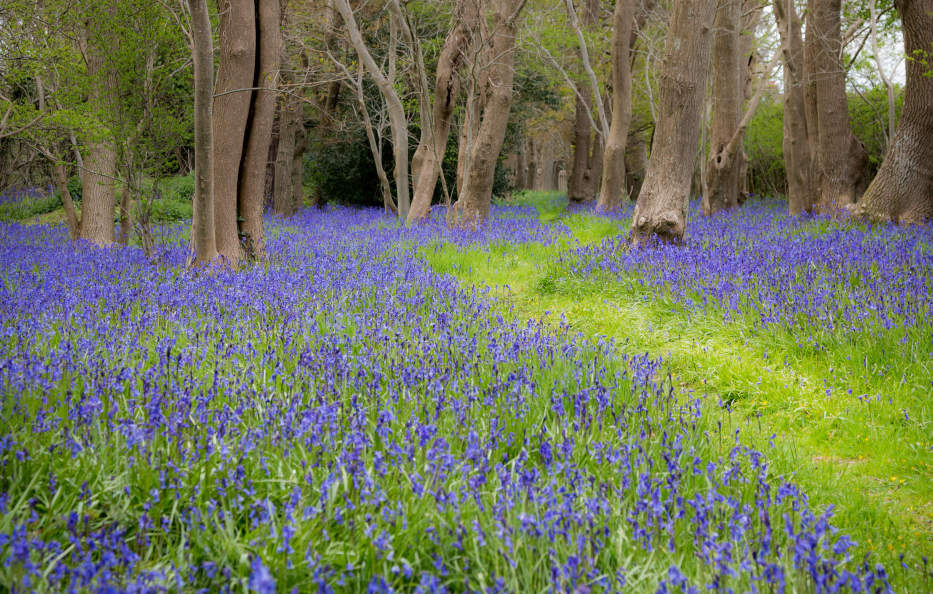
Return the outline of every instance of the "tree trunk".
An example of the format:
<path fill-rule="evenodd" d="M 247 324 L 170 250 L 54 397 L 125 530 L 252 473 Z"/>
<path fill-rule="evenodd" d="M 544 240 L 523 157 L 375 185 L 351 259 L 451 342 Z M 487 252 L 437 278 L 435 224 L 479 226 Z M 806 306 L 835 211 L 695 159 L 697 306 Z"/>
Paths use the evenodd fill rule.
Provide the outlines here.
<path fill-rule="evenodd" d="M 440 174 L 449 136 L 452 115 L 459 92 L 460 82 L 459 74 L 466 58 L 466 53 L 472 44 L 478 17 L 476 0 L 458 0 L 454 18 L 455 25 L 445 39 L 445 43 L 438 60 L 434 96 L 432 124 L 434 129 L 430 137 L 434 144 L 423 153 L 421 164 L 418 169 L 411 209 L 406 222 L 410 223 L 427 219 L 436 185 Z"/>
<path fill-rule="evenodd" d="M 592 198 L 587 189 L 587 177 L 589 166 L 592 136 L 592 127 L 590 123 L 590 116 L 592 96 L 588 89 L 584 87 L 579 89 L 579 93 L 576 97 L 574 127 L 572 164 L 570 176 L 568 182 L 568 198 L 574 202 L 582 202 Z"/>
<path fill-rule="evenodd" d="M 571 201 L 578 202 L 588 201 L 595 198 L 603 166 L 604 135 L 608 135 L 610 126 L 599 96 L 595 73 L 590 62 L 589 54 L 582 28 L 577 20 L 572 0 L 564 0 L 573 28 L 577 34 L 582 68 L 590 83 L 582 85 L 576 97 L 572 167 L 568 185 L 568 196 Z M 583 27 L 591 28 L 598 21 L 599 3 L 592 0 L 585 0 L 582 22 Z M 593 130 L 591 114 L 595 99 L 599 123 L 599 130 Z"/>
<path fill-rule="evenodd" d="M 784 90 L 783 149 L 787 186 L 788 211 L 794 216 L 812 210 L 814 199 L 813 188 L 810 177 L 811 173 L 804 77 L 804 53 L 801 35 L 801 23 L 795 9 L 794 0 L 774 0 L 774 10 L 780 35 L 784 70 Z"/>
<path fill-rule="evenodd" d="M 88 143 L 88 155 L 80 167 L 82 182 L 82 219 L 79 231 L 79 238 L 92 242 L 99 246 L 108 246 L 114 243 L 114 229 L 116 154 L 112 138 L 108 138 L 111 131 L 107 130 Z M 104 111 L 111 109 L 110 101 L 116 92 L 116 84 L 115 75 L 107 65 L 102 50 L 91 41 L 86 48 L 88 74 L 91 80 L 91 90 L 89 94 L 89 102 L 92 108 Z"/>
<path fill-rule="evenodd" d="M 211 261 L 218 255 L 216 242 L 213 195 L 213 132 L 212 128 L 213 94 L 213 47 L 211 25 L 206 0 L 188 0 L 192 23 L 191 31 L 193 40 L 194 94 L 195 193 L 193 203 L 193 211 L 192 242 L 195 254 L 195 264 L 203 264 Z"/>
<path fill-rule="evenodd" d="M 67 185 L 67 176 L 64 164 L 57 162 L 53 162 L 53 168 L 57 187 L 62 198 L 63 207 L 66 215 L 66 220 L 69 230 L 70 237 L 74 240 L 79 237 L 80 224 L 73 200 Z"/>
<path fill-rule="evenodd" d="M 280 136 L 283 124 L 282 119 L 286 117 L 284 112 L 287 108 L 286 101 L 284 96 L 279 96 L 276 103 L 275 114 L 272 127 L 264 181 L 263 195 L 264 197 L 264 209 L 275 210 L 274 197 L 275 175 Z"/>
<path fill-rule="evenodd" d="M 808 15 L 807 44 L 813 48 L 807 53 L 810 87 L 815 97 L 816 119 L 816 142 L 818 153 L 818 196 L 816 206 L 819 212 L 836 215 L 842 209 L 854 203 L 857 198 L 857 187 L 867 165 L 867 154 L 863 146 L 852 133 L 849 124 L 847 99 L 845 89 L 845 70 L 841 63 L 841 37 L 840 24 L 841 0 L 809 0 L 808 11 L 812 16 Z"/>
<path fill-rule="evenodd" d="M 114 215 L 115 203 L 114 180 L 116 169 L 116 154 L 111 144 L 107 141 L 91 142 L 82 172 L 82 223 L 80 227 L 79 237 L 101 246 L 108 246 L 114 243 Z"/>
<path fill-rule="evenodd" d="M 625 156 L 632 115 L 632 85 L 630 60 L 635 0 L 617 0 L 613 18 L 612 49 L 612 112 L 610 128 L 605 150 L 597 210 L 602 211 L 612 211 L 620 208 L 625 190 L 626 171 Z"/>
<path fill-rule="evenodd" d="M 257 0 L 257 69 L 252 84 L 256 89 L 253 93 L 250 124 L 247 130 L 239 183 L 238 210 L 242 219 L 240 230 L 248 256 L 259 260 L 265 255 L 265 242 L 263 222 L 264 182 L 273 122 L 281 52 L 281 17 L 279 0 Z"/>
<path fill-rule="evenodd" d="M 353 46 L 361 62 L 375 81 L 386 103 L 391 128 L 394 160 L 394 174 L 399 213 L 401 218 L 406 219 L 410 208 L 409 179 L 408 138 L 407 120 L 402 102 L 394 87 L 395 81 L 390 80 L 382 71 L 370 53 L 356 24 L 353 12 L 347 0 L 336 0 L 335 5 L 345 22 Z"/>
<path fill-rule="evenodd" d="M 638 243 L 654 237 L 664 241 L 682 241 L 685 232 L 692 174 L 696 158 L 701 113 L 706 84 L 712 25 L 716 10 L 716 0 L 675 0 L 665 44 L 665 51 L 659 83 L 658 119 L 647 172 L 634 213 L 630 236 L 632 241 Z"/>
<path fill-rule="evenodd" d="M 304 161 L 304 156 L 306 145 L 306 136 L 304 124 L 304 113 L 301 105 L 299 104 L 296 110 L 296 119 L 294 123 L 294 147 L 291 171 L 292 183 L 291 181 L 293 212 L 300 210 L 304 204 L 304 188 L 303 183 Z"/>
<path fill-rule="evenodd" d="M 216 248 L 230 266 L 238 265 L 241 255 L 238 220 L 238 200 L 241 163 L 244 157 L 245 137 L 249 118 L 256 61 L 255 6 L 253 0 L 219 0 L 219 59 L 212 118 L 213 126 L 213 183 Z"/>
<path fill-rule="evenodd" d="M 714 23 L 712 89 L 711 103 L 712 115 L 710 127 L 709 156 L 704 177 L 702 203 L 704 215 L 710 215 L 739 206 L 740 184 L 739 175 L 741 168 L 740 159 L 736 158 L 741 149 L 741 143 L 735 146 L 733 155 L 725 153 L 742 115 L 745 62 L 740 54 L 740 31 L 742 19 L 742 0 L 727 0 L 718 7 Z"/>
<path fill-rule="evenodd" d="M 488 93 L 485 99 L 478 130 L 470 148 L 469 165 L 465 172 L 462 191 L 454 207 L 452 226 L 474 229 L 484 223 L 489 214 L 494 174 L 499 154 L 505 135 L 511 103 L 514 74 L 514 50 L 518 16 L 525 0 L 498 0 L 491 42 L 486 63 L 488 83 Z"/>
<path fill-rule="evenodd" d="M 624 157 L 625 177 L 625 184 L 626 192 L 630 200 L 637 201 L 647 168 L 648 158 L 648 152 L 647 143 L 642 133 L 630 134 L 626 142 Z"/>
<path fill-rule="evenodd" d="M 864 217 L 906 223 L 918 223 L 933 218 L 933 78 L 930 74 L 929 58 L 923 59 L 908 59 L 906 67 L 906 83 L 902 112 L 892 141 L 879 171 L 855 209 L 856 213 Z M 927 56 L 933 44 L 933 13 L 927 0 L 896 0 L 895 5 L 901 17 L 904 38 L 905 56 Z"/>
<path fill-rule="evenodd" d="M 296 207 L 294 200 L 294 194 L 292 170 L 295 156 L 296 120 L 295 107 L 290 99 L 285 99 L 282 103 L 279 139 L 275 161 L 275 168 L 273 198 L 273 209 L 275 213 L 287 216 L 294 214 Z"/>

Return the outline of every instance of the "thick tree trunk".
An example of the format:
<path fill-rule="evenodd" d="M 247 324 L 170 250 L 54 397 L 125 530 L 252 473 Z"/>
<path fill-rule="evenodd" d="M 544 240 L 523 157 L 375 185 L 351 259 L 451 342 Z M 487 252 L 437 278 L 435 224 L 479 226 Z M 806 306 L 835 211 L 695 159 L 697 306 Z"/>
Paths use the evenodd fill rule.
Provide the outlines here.
<path fill-rule="evenodd" d="M 109 131 L 88 142 L 87 156 L 80 167 L 82 182 L 82 219 L 79 231 L 79 238 L 90 241 L 100 246 L 108 246 L 114 243 L 115 234 L 114 229 L 116 153 Z M 87 48 L 88 73 L 92 81 L 89 102 L 94 109 L 105 110 L 111 108 L 110 101 L 116 92 L 114 74 L 107 66 L 102 50 L 90 42 Z"/>
<path fill-rule="evenodd" d="M 917 223 L 933 218 L 933 79 L 930 75 L 929 60 L 909 59 L 906 66 L 906 83 L 902 112 L 892 141 L 879 171 L 855 209 L 856 213 L 864 217 L 907 223 Z M 933 46 L 933 11 L 928 0 L 896 0 L 895 5 L 902 19 L 905 51 L 906 56 L 921 56 Z"/>
<path fill-rule="evenodd" d="M 206 0 L 189 0 L 189 9 L 191 14 L 193 46 L 192 51 L 194 71 L 194 94 L 195 190 L 193 204 L 194 208 L 192 238 L 196 265 L 212 261 L 218 255 L 214 225 L 213 182 L 213 132 L 212 128 L 213 94 L 213 56 L 211 24 Z"/>
<path fill-rule="evenodd" d="M 258 67 L 252 83 L 254 87 L 250 123 L 247 132 L 239 183 L 238 209 L 241 219 L 240 232 L 249 256 L 260 260 L 265 255 L 265 242 L 263 222 L 264 182 L 275 109 L 276 91 L 278 80 L 282 38 L 280 25 L 281 17 L 279 0 L 257 0 L 257 45 Z"/>
<path fill-rule="evenodd" d="M 840 24 L 841 0 L 810 0 L 808 4 L 808 19 L 807 42 L 813 49 L 807 53 L 810 87 L 815 97 L 816 119 L 816 143 L 818 151 L 819 191 L 816 207 L 820 212 L 834 215 L 855 202 L 859 183 L 867 165 L 867 154 L 863 146 L 852 133 L 849 124 L 847 99 L 845 89 L 845 71 L 841 63 L 841 37 Z"/>
<path fill-rule="evenodd" d="M 79 237 L 101 246 L 108 246 L 114 243 L 114 215 L 115 203 L 114 180 L 116 169 L 116 153 L 109 141 L 91 142 L 82 172 L 82 223 L 80 227 Z"/>
<path fill-rule="evenodd" d="M 696 160 L 701 111 L 706 84 L 712 26 L 716 10 L 716 0 L 675 0 L 665 44 L 665 51 L 660 78 L 659 114 L 647 172 L 634 213 L 630 237 L 636 243 L 655 237 L 664 241 L 681 241 L 685 232 L 692 174 Z"/>
<path fill-rule="evenodd" d="M 454 216 L 450 223 L 454 226 L 474 229 L 485 222 L 489 213 L 495 168 L 504 138 L 511 104 L 514 73 L 514 50 L 518 15 L 525 0 L 497 0 L 496 15 L 488 55 L 491 59 L 486 62 L 488 82 L 488 91 L 477 133 L 470 148 L 469 166 L 465 173 L 462 191 L 454 207 Z"/>
<path fill-rule="evenodd" d="M 635 0 L 617 0 L 613 18 L 612 49 L 612 112 L 610 128 L 605 150 L 597 210 L 602 211 L 612 211 L 620 208 L 625 190 L 626 170 L 626 148 L 632 116 L 632 88 L 630 55 L 631 53 Z"/>
<path fill-rule="evenodd" d="M 813 188 L 810 177 L 811 172 L 806 107 L 804 72 L 804 53 L 801 35 L 801 23 L 796 11 L 794 0 L 774 0 L 773 4 L 780 36 L 784 69 L 784 90 L 783 149 L 786 173 L 788 206 L 790 214 L 796 215 L 812 211 L 814 200 Z"/>
<path fill-rule="evenodd" d="M 229 265 L 236 266 L 241 256 L 238 219 L 238 205 L 240 170 L 244 154 L 246 130 L 249 118 L 256 61 L 256 39 L 255 6 L 253 0 L 220 0 L 218 33 L 220 54 L 213 107 L 213 184 L 216 249 Z"/>
<path fill-rule="evenodd" d="M 459 74 L 466 58 L 466 53 L 473 43 L 478 16 L 476 0 L 458 0 L 455 12 L 454 26 L 447 36 L 438 61 L 434 94 L 433 116 L 431 121 L 433 126 L 433 132 L 430 136 L 431 144 L 422 154 L 422 160 L 417 172 L 413 199 L 407 223 L 424 220 L 429 216 L 431 202 L 441 170 L 449 136 L 452 115 L 459 92 L 460 82 Z"/>
<path fill-rule="evenodd" d="M 710 127 L 709 156 L 703 181 L 702 202 L 704 215 L 709 215 L 737 207 L 740 201 L 740 185 L 741 159 L 736 157 L 742 152 L 741 143 L 730 143 L 742 116 L 746 63 L 740 51 L 740 38 L 742 18 L 742 0 L 725 0 L 717 9 L 714 25 L 713 43 L 712 92 L 711 100 L 712 116 Z M 730 146 L 731 154 L 725 152 Z"/>

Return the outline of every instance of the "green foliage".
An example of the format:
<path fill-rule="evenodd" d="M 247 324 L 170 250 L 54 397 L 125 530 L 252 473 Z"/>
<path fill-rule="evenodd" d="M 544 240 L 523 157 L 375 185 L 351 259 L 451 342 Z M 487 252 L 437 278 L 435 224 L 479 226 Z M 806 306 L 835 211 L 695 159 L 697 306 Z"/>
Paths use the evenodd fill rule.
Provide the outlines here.
<path fill-rule="evenodd" d="M 750 192 L 757 195 L 776 195 L 785 193 L 785 171 L 783 155 L 783 103 L 781 97 L 762 100 L 747 130 L 744 146 L 749 159 L 748 175 Z M 865 146 L 869 156 L 871 177 L 875 174 L 883 159 L 886 150 L 887 106 L 887 90 L 883 87 L 876 87 L 865 93 L 850 93 L 848 97 L 849 118 L 853 133 Z M 903 103 L 903 90 L 898 88 L 895 97 L 896 113 L 898 117 Z"/>
<path fill-rule="evenodd" d="M 51 194 L 46 196 L 36 198 L 32 198 L 17 202 L 0 203 L 0 221 L 20 221 L 51 212 L 61 207 L 61 197 L 57 194 Z"/>
<path fill-rule="evenodd" d="M 774 195 L 784 193 L 786 184 L 782 142 L 783 142 L 783 102 L 779 97 L 761 101 L 747 130 L 744 146 L 748 159 L 748 174 L 749 192 L 758 195 Z"/>
<path fill-rule="evenodd" d="M 190 200 L 183 200 L 168 198 L 163 198 L 152 202 L 150 214 L 151 220 L 159 223 L 178 222 L 191 219 L 193 215 L 193 206 Z"/>
<path fill-rule="evenodd" d="M 869 155 L 873 176 L 880 165 L 886 150 L 886 145 L 888 101 L 886 89 L 882 87 L 876 87 L 863 94 L 849 94 L 849 112 L 850 124 L 855 135 L 864 143 Z M 895 96 L 895 114 L 899 118 L 903 102 L 903 89 L 897 88 Z"/>
<path fill-rule="evenodd" d="M 182 203 L 191 203 L 193 199 L 195 187 L 195 183 L 193 173 L 185 176 L 178 176 L 166 178 L 160 181 L 160 190 L 163 201 L 165 200 Z"/>
<path fill-rule="evenodd" d="M 928 389 L 930 372 L 924 347 L 917 347 L 929 333 L 929 328 L 907 335 L 903 330 L 879 333 L 867 330 L 857 337 L 843 338 L 816 326 L 804 332 L 828 335 L 821 351 L 805 352 L 790 329 L 763 330 L 741 315 L 724 324 L 720 311 L 686 311 L 641 283 L 636 273 L 630 278 L 580 277 L 569 264 L 568 251 L 583 244 L 617 241 L 631 220 L 564 213 L 566 201 L 556 193 L 522 192 L 509 203 L 535 206 L 541 221 L 568 226 L 573 236 L 546 246 L 537 243 L 471 247 L 446 244 L 421 251 L 436 272 L 452 274 L 463 283 L 488 287 L 509 305 L 505 315 L 554 321 L 595 339 L 611 339 L 630 351 L 663 357 L 669 365 L 660 375 L 671 373 L 677 386 L 706 395 L 708 434 L 742 432 L 747 445 L 767 453 L 769 468 L 801 485 L 814 502 L 833 503 L 836 523 L 859 544 L 856 557 L 872 551 L 889 567 L 899 567 L 898 553 L 911 550 L 929 555 L 933 513 L 929 506 L 932 482 L 923 480 L 925 465 L 918 468 L 919 450 L 905 449 L 902 444 L 916 442 L 928 450 Z M 841 230 L 846 224 L 832 221 L 800 219 L 793 234 L 812 237 Z M 854 394 L 883 394 L 885 404 L 852 405 Z M 905 591 L 928 590 L 928 582 L 902 585 Z M 909 425 L 903 420 L 907 417 L 924 419 Z M 837 397 L 849 389 L 849 399 Z"/>
<path fill-rule="evenodd" d="M 364 132 L 360 129 L 354 132 L 346 131 L 330 135 L 326 138 L 317 137 L 311 139 L 307 151 L 306 172 L 312 184 L 326 200 L 353 205 L 364 205 L 373 206 L 382 204 L 380 185 L 370 149 Z M 391 182 L 391 163 L 383 163 Z M 391 156 L 391 147 L 386 147 L 383 151 Z"/>

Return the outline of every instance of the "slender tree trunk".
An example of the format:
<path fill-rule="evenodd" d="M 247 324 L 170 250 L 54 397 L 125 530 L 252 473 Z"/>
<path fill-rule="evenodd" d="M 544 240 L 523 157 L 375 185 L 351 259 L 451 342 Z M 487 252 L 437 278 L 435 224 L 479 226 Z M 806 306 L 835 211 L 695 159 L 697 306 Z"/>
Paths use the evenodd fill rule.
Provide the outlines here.
<path fill-rule="evenodd" d="M 394 174 L 400 218 L 406 219 L 410 208 L 409 179 L 408 138 L 407 120 L 402 102 L 394 87 L 394 81 L 389 79 L 378 65 L 366 46 L 357 24 L 348 0 L 336 0 L 335 6 L 345 22 L 353 46 L 361 62 L 375 81 L 386 103 L 391 127 L 394 162 Z"/>
<path fill-rule="evenodd" d="M 852 133 L 849 124 L 847 99 L 845 89 L 845 71 L 841 63 L 841 35 L 840 26 L 841 0 L 809 0 L 808 11 L 812 13 L 812 18 L 808 15 L 807 43 L 813 48 L 806 57 L 812 61 L 808 65 L 811 90 L 815 93 L 816 115 L 816 133 L 819 173 L 819 192 L 816 207 L 820 212 L 834 215 L 857 200 L 857 188 L 867 164 L 867 154 L 863 146 Z"/>
<path fill-rule="evenodd" d="M 875 0 L 869 0 L 870 12 L 870 32 L 873 58 L 876 64 L 876 69 L 887 91 L 888 105 L 888 125 L 887 132 L 885 136 L 889 143 L 893 136 L 895 128 L 896 111 L 895 94 L 895 89 L 893 84 L 886 72 L 882 59 L 878 41 L 878 33 L 879 17 L 877 9 L 877 4 Z"/>
<path fill-rule="evenodd" d="M 590 116 L 592 96 L 587 87 L 579 88 L 579 93 L 576 97 L 573 142 L 573 150 L 571 170 L 568 182 L 568 198 L 574 202 L 582 202 L 592 198 L 587 189 L 587 177 L 589 166 L 592 138 L 593 134 L 590 122 Z"/>
<path fill-rule="evenodd" d="M 212 128 L 213 108 L 213 47 L 211 25 L 206 0 L 188 0 L 192 21 L 194 88 L 195 193 L 193 202 L 194 206 L 192 241 L 195 253 L 195 264 L 208 263 L 218 256 L 214 225 L 213 182 L 213 132 Z"/>
<path fill-rule="evenodd" d="M 907 223 L 917 223 L 933 218 L 933 77 L 928 59 L 908 59 L 906 67 L 906 83 L 902 113 L 892 140 L 880 169 L 855 209 L 856 214 L 869 218 Z M 928 56 L 933 46 L 933 11 L 928 0 L 896 0 L 895 5 L 901 17 L 903 29 L 905 52 L 907 56 Z"/>
<path fill-rule="evenodd" d="M 704 214 L 711 215 L 720 211 L 734 208 L 739 205 L 741 161 L 737 156 L 741 150 L 741 142 L 734 146 L 735 154 L 724 154 L 742 116 L 743 93 L 746 64 L 740 52 L 740 38 L 742 18 L 742 0 L 726 0 L 718 7 L 715 19 L 713 39 L 712 94 L 711 98 L 712 116 L 710 127 L 709 157 L 703 182 L 702 203 Z"/>
<path fill-rule="evenodd" d="M 625 189 L 626 171 L 625 155 L 632 115 L 632 85 L 630 56 L 631 52 L 634 17 L 635 0 L 617 0 L 613 18 L 612 49 L 612 112 L 610 128 L 604 154 L 604 158 L 597 210 L 602 211 L 611 211 L 620 209 Z"/>
<path fill-rule="evenodd" d="M 633 242 L 643 242 L 654 236 L 663 241 L 681 241 L 685 233 L 691 182 L 697 151 L 701 113 L 706 84 L 712 26 L 716 10 L 716 0 L 675 0 L 665 44 L 665 52 L 660 75 L 660 90 L 658 119 L 647 172 L 634 213 L 630 237 Z"/>
<path fill-rule="evenodd" d="M 63 207 L 65 211 L 70 236 L 73 240 L 79 238 L 80 222 L 74 204 L 73 200 L 67 185 L 67 175 L 64 164 L 54 162 L 53 169 L 57 187 L 62 198 Z"/>
<path fill-rule="evenodd" d="M 432 123 L 434 128 L 430 138 L 434 144 L 424 151 L 414 187 L 414 195 L 410 212 L 407 219 L 408 223 L 424 220 L 429 216 L 431 202 L 441 170 L 449 136 L 453 111 L 455 107 L 460 85 L 459 73 L 463 67 L 467 52 L 473 42 L 478 16 L 478 0 L 458 0 L 455 12 L 454 26 L 445 39 L 445 43 L 438 60 L 435 87 Z"/>
<path fill-rule="evenodd" d="M 282 103 L 279 139 L 275 161 L 275 168 L 273 198 L 273 211 L 284 216 L 291 216 L 297 207 L 294 200 L 294 194 L 292 169 L 294 163 L 297 120 L 295 107 L 290 99 L 285 99 Z"/>
<path fill-rule="evenodd" d="M 814 203 L 813 185 L 810 178 L 811 171 L 807 119 L 804 72 L 804 53 L 801 35 L 801 23 L 796 11 L 794 0 L 774 0 L 773 4 L 780 36 L 784 69 L 784 90 L 783 149 L 786 177 L 789 214 L 795 215 L 811 211 Z"/>
<path fill-rule="evenodd" d="M 631 200 L 637 201 L 647 168 L 648 158 L 648 149 L 646 140 L 641 133 L 630 134 L 626 142 L 624 158 L 626 192 Z"/>
<path fill-rule="evenodd" d="M 504 138 L 511 104 L 514 73 L 514 49 L 518 17 L 525 0 L 498 0 L 496 4 L 496 14 L 487 66 L 488 92 L 477 133 L 470 148 L 469 167 L 465 173 L 462 191 L 454 207 L 454 216 L 451 225 L 474 229 L 485 222 L 489 213 L 495 168 Z"/>
<path fill-rule="evenodd" d="M 264 195 L 264 209 L 269 209 L 275 211 L 275 199 L 274 195 L 276 166 L 281 132 L 283 126 L 282 119 L 286 117 L 284 112 L 287 108 L 284 96 L 280 96 L 277 100 L 272 128 L 264 180 L 263 197 Z"/>
<path fill-rule="evenodd" d="M 212 117 L 213 127 L 213 185 L 216 249 L 229 265 L 236 266 L 241 258 L 238 218 L 238 201 L 241 164 L 244 154 L 246 130 L 249 118 L 256 61 L 255 6 L 253 0 L 219 0 L 219 59 Z"/>
<path fill-rule="evenodd" d="M 431 93 L 429 85 L 421 47 L 421 40 L 417 38 L 409 22 L 407 13 L 399 0 L 390 0 L 387 4 L 391 17 L 396 21 L 397 27 L 402 33 L 409 46 L 416 71 L 416 93 L 419 105 L 420 131 L 420 139 L 411 160 L 412 194 L 415 194 L 423 162 L 429 152 L 433 151 L 434 143 L 433 137 L 434 129 L 431 102 Z"/>
<path fill-rule="evenodd" d="M 131 200 L 132 193 L 129 183 L 123 185 L 119 207 L 119 233 L 117 237 L 117 243 L 124 246 L 128 244 L 130 236 L 130 229 L 132 225 Z"/>
<path fill-rule="evenodd" d="M 306 136 L 304 124 L 304 114 L 301 104 L 296 109 L 296 118 L 294 131 L 294 147 L 291 171 L 291 179 L 293 211 L 298 211 L 304 206 L 304 188 L 303 183 L 304 161 L 304 156 L 306 144 Z"/>

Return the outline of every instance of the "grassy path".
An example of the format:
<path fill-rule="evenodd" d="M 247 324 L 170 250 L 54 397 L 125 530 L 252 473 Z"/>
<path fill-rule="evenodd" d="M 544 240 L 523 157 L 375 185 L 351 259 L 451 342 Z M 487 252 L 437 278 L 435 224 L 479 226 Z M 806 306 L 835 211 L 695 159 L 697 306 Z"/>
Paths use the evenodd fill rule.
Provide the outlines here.
<path fill-rule="evenodd" d="M 899 564 L 901 552 L 919 565 L 921 556 L 933 557 L 933 468 L 930 395 L 933 378 L 928 356 L 918 355 L 903 368 L 888 359 L 870 337 L 829 344 L 822 352 L 803 351 L 786 331 L 757 331 L 743 320 L 723 322 L 721 312 L 689 313 L 664 296 L 645 294 L 614 279 L 579 279 L 559 259 L 569 249 L 617 235 L 626 222 L 581 215 L 562 216 L 552 210 L 541 213 L 543 222 L 559 219 L 571 228 L 574 237 L 556 245 L 523 244 L 464 249 L 446 244 L 424 249 L 424 258 L 439 272 L 452 274 L 464 283 L 489 287 L 515 315 L 566 323 L 584 335 L 612 337 L 626 352 L 646 352 L 663 358 L 683 391 L 702 395 L 707 403 L 708 432 L 722 441 L 723 455 L 727 454 L 737 428 L 743 443 L 767 454 L 775 473 L 786 475 L 803 487 L 817 506 L 833 505 L 837 525 L 859 542 L 858 554 L 873 550 L 889 568 Z M 930 341 L 928 335 L 911 337 L 911 342 Z"/>

